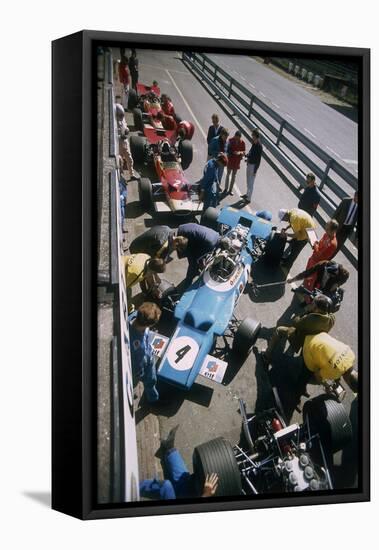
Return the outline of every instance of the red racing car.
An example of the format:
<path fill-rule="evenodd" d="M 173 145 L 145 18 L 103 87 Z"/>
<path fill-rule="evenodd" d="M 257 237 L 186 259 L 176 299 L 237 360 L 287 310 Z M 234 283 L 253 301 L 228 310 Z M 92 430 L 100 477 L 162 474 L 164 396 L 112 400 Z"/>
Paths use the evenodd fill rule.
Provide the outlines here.
<path fill-rule="evenodd" d="M 160 137 L 156 132 L 150 134 L 151 140 L 146 137 L 133 135 L 130 139 L 131 152 L 136 165 L 153 164 L 160 182 L 152 183 L 149 178 L 142 177 L 139 182 L 139 196 L 142 206 L 147 209 L 153 209 L 157 212 L 162 213 L 172 212 L 179 216 L 187 216 L 202 212 L 202 206 L 199 199 L 197 184 L 189 184 L 183 172 L 191 163 L 193 154 L 192 145 L 188 140 L 180 140 L 177 146 L 171 143 L 167 136 Z"/>

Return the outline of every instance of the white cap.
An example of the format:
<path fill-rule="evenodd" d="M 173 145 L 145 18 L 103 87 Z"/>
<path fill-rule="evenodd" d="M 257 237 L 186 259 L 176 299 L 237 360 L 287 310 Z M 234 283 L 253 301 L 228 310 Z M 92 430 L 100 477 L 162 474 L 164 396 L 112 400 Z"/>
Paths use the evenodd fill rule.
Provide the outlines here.
<path fill-rule="evenodd" d="M 125 111 L 123 106 L 119 103 L 117 103 L 116 102 L 115 107 L 116 116 L 121 118 L 125 115 Z"/>
<path fill-rule="evenodd" d="M 278 213 L 278 216 L 280 220 L 281 222 L 285 216 L 288 212 L 288 210 L 286 209 L 280 209 Z"/>

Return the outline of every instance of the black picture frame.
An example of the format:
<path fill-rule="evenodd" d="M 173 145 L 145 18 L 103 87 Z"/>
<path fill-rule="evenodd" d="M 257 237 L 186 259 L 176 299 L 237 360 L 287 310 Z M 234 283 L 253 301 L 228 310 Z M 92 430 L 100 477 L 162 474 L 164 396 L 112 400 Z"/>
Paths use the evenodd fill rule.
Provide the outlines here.
<path fill-rule="evenodd" d="M 370 194 L 370 55 L 369 49 L 264 42 L 106 32 L 87 30 L 53 41 L 52 91 L 53 99 L 52 152 L 53 160 L 52 175 L 53 185 L 52 206 L 53 220 L 52 277 L 53 281 L 52 298 L 52 376 L 52 509 L 83 519 L 89 519 L 227 510 L 368 501 L 370 497 Z M 96 437 L 96 279 L 96 252 L 94 236 L 96 232 L 96 110 L 94 95 L 96 64 L 95 48 L 100 45 L 115 46 L 120 44 L 163 49 L 199 50 L 241 53 L 252 51 L 260 55 L 281 54 L 349 56 L 359 62 L 361 69 L 359 122 L 359 185 L 362 190 L 359 208 L 360 227 L 359 282 L 359 366 L 364 365 L 364 373 L 360 380 L 360 454 L 360 487 L 352 491 L 336 491 L 332 494 L 256 499 L 231 498 L 222 500 L 186 501 L 168 504 L 151 502 L 102 505 L 96 505 L 94 441 Z"/>

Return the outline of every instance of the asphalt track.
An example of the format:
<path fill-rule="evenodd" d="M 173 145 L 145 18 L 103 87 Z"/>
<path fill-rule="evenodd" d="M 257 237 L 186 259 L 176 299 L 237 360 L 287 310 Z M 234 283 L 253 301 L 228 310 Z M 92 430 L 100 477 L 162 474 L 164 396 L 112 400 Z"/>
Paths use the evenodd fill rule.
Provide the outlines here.
<path fill-rule="evenodd" d="M 173 426 L 180 425 L 176 438 L 176 444 L 191 470 L 193 447 L 218 436 L 223 436 L 235 444 L 240 439 L 241 421 L 238 411 L 238 397 L 246 401 L 249 411 L 260 410 L 273 405 L 269 377 L 257 354 L 253 352 L 242 366 L 227 369 L 225 385 L 215 384 L 200 377 L 189 393 L 182 393 L 170 388 L 162 388 L 162 394 L 170 403 L 152 412 L 143 403 L 137 404 L 137 423 L 148 414 L 159 414 L 160 434 L 164 437 Z M 162 92 L 168 94 L 172 98 L 177 114 L 195 123 L 195 133 L 193 139 L 194 159 L 186 174 L 189 181 L 197 181 L 201 177 L 207 154 L 207 149 L 205 137 L 212 113 L 219 111 L 215 102 L 183 64 L 179 52 L 166 52 L 138 50 L 140 65 L 140 82 L 150 84 L 154 79 L 158 81 Z M 248 316 L 261 320 L 263 328 L 257 343 L 258 350 L 264 349 L 268 338 L 279 319 L 285 323 L 290 313 L 299 308 L 289 285 L 268 288 L 255 297 L 248 289 L 241 298 L 235 312 L 240 320 Z M 263 159 L 255 183 L 252 203 L 246 210 L 270 209 L 273 214 L 273 221 L 279 224 L 277 213 L 280 208 L 297 207 L 298 198 Z M 357 271 L 340 253 L 337 257 L 350 271 L 350 279 L 346 285 L 345 300 L 337 316 L 336 324 L 332 331 L 332 335 L 350 345 L 357 355 L 358 342 Z M 142 210 L 139 203 L 136 183 L 130 182 L 127 211 L 130 239 L 153 225 L 164 223 L 174 227 L 183 222 L 171 216 L 154 216 Z M 297 397 L 289 381 L 288 369 L 294 368 L 295 363 L 279 354 L 274 361 L 274 378 L 278 381 L 288 413 L 294 421 L 302 418 L 294 408 Z M 280 269 L 273 271 L 259 265 L 253 273 L 256 283 L 264 283 L 285 280 L 285 275 Z M 178 284 L 183 279 L 186 269 L 186 260 L 176 260 L 169 264 L 165 277 Z M 234 204 L 240 208 L 239 194 L 246 191 L 244 162 L 236 180 L 235 196 L 224 199 L 221 205 Z M 290 271 L 294 274 L 303 270 L 311 250 L 306 246 Z M 354 132 L 350 132 L 351 145 L 346 134 L 344 149 L 340 154 L 354 158 Z M 312 97 L 312 108 L 321 128 L 323 127 L 324 105 L 319 101 L 319 115 Z M 233 132 L 235 128 L 232 121 L 223 119 L 220 112 L 221 123 Z M 327 142 L 332 145 L 340 139 L 340 128 L 335 126 L 336 134 Z M 281 89 L 295 86 L 286 79 L 281 77 Z M 352 396 L 349 392 L 344 404 L 349 412 Z M 297 109 L 298 99 L 294 94 L 291 106 L 292 112 Z M 290 105 L 292 96 L 289 90 L 285 99 Z M 241 73 L 244 66 L 238 61 L 235 65 Z M 308 387 L 312 395 L 318 392 L 317 387 Z M 306 117 L 307 103 L 304 99 L 303 111 Z M 317 230 L 320 237 L 323 232 L 319 226 Z M 325 124 L 330 124 L 328 116 Z"/>
<path fill-rule="evenodd" d="M 212 59 L 251 91 L 323 149 L 328 154 L 339 162 L 354 175 L 358 175 L 358 124 L 345 116 L 333 107 L 322 102 L 320 98 L 311 93 L 295 82 L 284 77 L 252 57 L 223 55 L 209 55 Z"/>

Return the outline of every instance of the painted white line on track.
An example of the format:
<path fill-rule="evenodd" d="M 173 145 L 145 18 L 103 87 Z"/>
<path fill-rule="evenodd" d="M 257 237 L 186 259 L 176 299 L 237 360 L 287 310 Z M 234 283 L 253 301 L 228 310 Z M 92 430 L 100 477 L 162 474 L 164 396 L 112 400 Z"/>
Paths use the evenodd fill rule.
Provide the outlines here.
<path fill-rule="evenodd" d="M 266 98 L 267 97 L 263 92 L 259 92 L 259 94 Z"/>
<path fill-rule="evenodd" d="M 256 88 L 253 84 L 249 83 L 247 84 L 254 89 L 256 89 Z"/>
<path fill-rule="evenodd" d="M 296 119 L 287 113 L 287 115 L 286 116 L 290 119 L 295 122 L 296 120 Z"/>
<path fill-rule="evenodd" d="M 316 139 L 317 139 L 316 137 L 311 131 L 304 127 L 304 130 L 309 134 Z"/>
<path fill-rule="evenodd" d="M 200 131 L 200 132 L 206 141 L 207 135 L 204 130 L 194 113 L 179 87 L 170 73 L 169 70 L 165 69 L 165 70 L 173 84 L 183 101 L 198 127 Z M 242 194 L 237 184 L 235 184 L 233 188 L 237 190 L 237 193 L 241 196 Z M 251 213 L 252 213 L 252 209 L 248 204 L 244 207 Z"/>
<path fill-rule="evenodd" d="M 341 158 L 341 156 L 335 151 L 330 147 L 328 146 L 326 146 L 329 151 L 333 154 L 339 158 Z"/>
<path fill-rule="evenodd" d="M 342 159 L 342 161 L 348 164 L 358 164 L 358 161 L 357 160 L 349 159 Z"/>
<path fill-rule="evenodd" d="M 276 108 L 280 109 L 280 106 L 277 104 L 273 102 L 272 103 Z"/>

